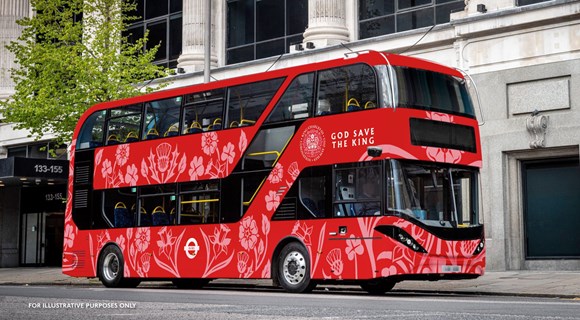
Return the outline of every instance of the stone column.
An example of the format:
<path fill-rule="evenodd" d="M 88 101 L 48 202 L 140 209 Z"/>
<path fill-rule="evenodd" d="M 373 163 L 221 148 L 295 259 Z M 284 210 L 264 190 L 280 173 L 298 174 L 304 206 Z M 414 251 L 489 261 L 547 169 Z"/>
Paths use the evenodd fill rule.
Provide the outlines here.
<path fill-rule="evenodd" d="M 206 26 L 204 8 L 204 2 L 207 0 L 183 0 L 183 8 L 182 53 L 178 59 L 178 67 L 183 68 L 188 72 L 204 70 L 204 34 Z M 211 8 L 211 31 L 212 35 L 211 52 L 211 66 L 217 66 L 217 57 L 215 51 L 215 0 L 212 0 Z"/>
<path fill-rule="evenodd" d="M 309 42 L 314 43 L 316 47 L 322 47 L 341 43 L 349 41 L 349 31 L 346 26 L 346 0 L 309 0 L 308 5 L 309 16 L 308 23 L 308 27 L 304 33 L 304 43 Z"/>
<path fill-rule="evenodd" d="M 1 0 L 0 3 L 0 99 L 7 99 L 14 91 L 14 84 L 10 77 L 10 69 L 16 67 L 15 59 L 14 55 L 5 48 L 11 41 L 15 41 L 20 35 L 23 28 L 16 24 L 16 21 L 29 15 L 29 0 Z"/>

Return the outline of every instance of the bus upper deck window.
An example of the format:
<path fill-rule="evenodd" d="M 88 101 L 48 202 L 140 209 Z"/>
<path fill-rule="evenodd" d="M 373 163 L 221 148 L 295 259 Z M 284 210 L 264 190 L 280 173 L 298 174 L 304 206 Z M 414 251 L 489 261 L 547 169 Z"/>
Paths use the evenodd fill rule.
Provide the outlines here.
<path fill-rule="evenodd" d="M 268 117 L 265 123 L 270 123 L 305 118 L 309 117 L 312 108 L 314 81 L 314 73 L 307 73 L 299 76 L 292 80 L 292 81 Z"/>
<path fill-rule="evenodd" d="M 182 124 L 182 134 L 189 134 L 200 133 L 206 131 L 211 131 L 220 130 L 222 127 L 223 109 L 224 103 L 225 89 L 222 88 L 209 91 L 197 93 L 193 93 L 185 96 L 185 106 L 183 111 Z"/>
<path fill-rule="evenodd" d="M 377 104 L 377 92 L 376 77 L 374 69 L 364 64 L 354 65 L 324 70 L 319 73 L 319 91 L 317 109 L 317 115 L 322 115 L 376 108 Z"/>
<path fill-rule="evenodd" d="M 141 119 L 141 104 L 137 104 L 129 106 L 113 109 L 110 110 L 110 115 L 107 126 L 106 145 L 112 145 L 122 143 L 137 141 L 138 139 L 138 135 Z"/>
<path fill-rule="evenodd" d="M 284 79 L 278 78 L 254 83 L 246 84 L 229 88 L 228 111 L 228 119 L 226 123 L 226 128 L 232 128 L 253 125 L 258 119 L 275 94 L 278 90 Z"/>
<path fill-rule="evenodd" d="M 103 135 L 105 119 L 106 111 L 102 110 L 94 113 L 87 118 L 82 127 L 77 138 L 77 149 L 85 149 L 98 147 L 103 144 L 103 140 L 104 134 Z"/>
<path fill-rule="evenodd" d="M 172 97 L 172 98 L 154 101 L 149 102 L 145 104 L 145 116 L 143 128 L 142 139 L 148 140 L 175 135 L 176 132 L 179 132 L 179 116 L 182 98 L 183 97 Z"/>

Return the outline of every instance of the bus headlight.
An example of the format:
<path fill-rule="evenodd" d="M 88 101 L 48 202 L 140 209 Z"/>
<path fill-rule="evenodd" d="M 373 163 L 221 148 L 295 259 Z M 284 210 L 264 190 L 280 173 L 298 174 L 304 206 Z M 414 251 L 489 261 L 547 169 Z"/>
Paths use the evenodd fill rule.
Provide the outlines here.
<path fill-rule="evenodd" d="M 393 226 L 378 226 L 374 229 L 396 240 L 412 250 L 417 252 L 424 253 L 428 253 L 414 238 L 401 228 Z"/>
<path fill-rule="evenodd" d="M 482 238 L 474 251 L 472 255 L 477 255 L 481 253 L 485 247 L 485 240 L 486 239 Z"/>

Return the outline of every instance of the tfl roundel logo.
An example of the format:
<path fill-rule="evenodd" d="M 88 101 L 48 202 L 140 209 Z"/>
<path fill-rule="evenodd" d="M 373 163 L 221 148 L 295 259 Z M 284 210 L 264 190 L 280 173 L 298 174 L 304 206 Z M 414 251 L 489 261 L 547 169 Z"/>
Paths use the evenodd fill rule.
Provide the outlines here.
<path fill-rule="evenodd" d="M 324 152 L 325 146 L 325 139 L 324 132 L 319 126 L 315 125 L 309 125 L 302 134 L 300 142 L 300 150 L 302 155 L 306 160 L 311 162 L 316 161 L 321 157 Z"/>
<path fill-rule="evenodd" d="M 184 249 L 186 256 L 190 259 L 194 259 L 197 254 L 200 248 L 195 238 L 189 238 L 186 243 L 184 247 Z"/>

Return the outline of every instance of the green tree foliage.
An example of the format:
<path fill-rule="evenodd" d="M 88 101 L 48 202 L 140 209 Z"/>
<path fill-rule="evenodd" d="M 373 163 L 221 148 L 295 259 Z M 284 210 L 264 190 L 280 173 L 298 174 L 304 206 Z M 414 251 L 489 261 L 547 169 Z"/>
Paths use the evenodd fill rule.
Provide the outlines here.
<path fill-rule="evenodd" d="M 27 129 L 36 140 L 48 133 L 55 134 L 58 143 L 69 143 L 76 124 L 83 112 L 96 103 L 138 95 L 147 81 L 168 75 L 168 70 L 152 64 L 158 46 L 144 51 L 147 35 L 143 38 L 132 42 L 122 34 L 129 22 L 137 18 L 128 16 L 135 8 L 135 4 L 131 4 L 124 0 L 31 0 L 30 3 L 37 13 L 31 18 L 25 18 L 17 22 L 25 28 L 18 40 L 11 43 L 6 47 L 15 54 L 18 67 L 11 70 L 11 76 L 15 84 L 15 93 L 9 100 L 0 102 L 0 109 L 7 121 L 15 123 L 17 129 Z M 160 89 L 148 86 L 146 91 Z"/>

